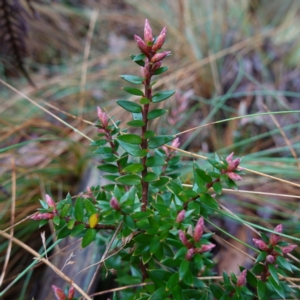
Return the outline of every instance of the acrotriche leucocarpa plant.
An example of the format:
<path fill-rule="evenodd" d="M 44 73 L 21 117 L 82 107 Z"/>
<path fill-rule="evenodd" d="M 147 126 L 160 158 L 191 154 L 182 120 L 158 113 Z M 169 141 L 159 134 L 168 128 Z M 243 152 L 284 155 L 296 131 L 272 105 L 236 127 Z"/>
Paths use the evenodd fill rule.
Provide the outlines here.
<path fill-rule="evenodd" d="M 263 232 L 260 239 L 252 239 L 257 248 L 257 258 L 251 270 L 240 267 L 240 274 L 223 274 L 223 281 L 204 280 L 204 277 L 213 276 L 213 264 L 211 251 L 216 245 L 210 241 L 213 235 L 205 229 L 205 223 L 220 208 L 214 194 L 220 195 L 224 184 L 231 188 L 236 188 L 235 181 L 241 180 L 240 158 L 233 159 L 233 152 L 225 159 L 215 155 L 215 159 L 210 159 L 211 170 L 205 170 L 194 162 L 193 169 L 192 188 L 184 186 L 180 177 L 180 159 L 175 149 L 179 147 L 179 140 L 173 136 L 156 134 L 149 126 L 152 120 L 163 115 L 167 111 L 160 108 L 154 108 L 155 104 L 166 100 L 174 94 L 174 90 L 154 91 L 155 77 L 163 73 L 169 69 L 161 64 L 172 52 L 162 50 L 166 35 L 166 27 L 162 30 L 158 37 L 154 38 L 149 24 L 146 19 L 143 39 L 135 34 L 135 39 L 141 54 L 131 56 L 132 60 L 141 67 L 141 76 L 121 75 L 124 80 L 136 86 L 143 86 L 143 90 L 130 86 L 124 87 L 125 92 L 139 97 L 139 103 L 126 100 L 117 101 L 118 105 L 132 114 L 132 120 L 127 123 L 128 129 L 121 129 L 120 122 L 115 122 L 98 106 L 98 139 L 91 144 L 102 159 L 99 169 L 108 174 L 103 176 L 111 183 L 89 188 L 73 203 L 70 194 L 63 200 L 57 203 L 47 194 L 46 201 L 41 201 L 43 207 L 32 217 L 43 225 L 52 220 L 59 239 L 69 236 L 82 237 L 82 247 L 86 247 L 100 235 L 109 241 L 115 233 L 116 238 L 113 244 L 114 252 L 105 262 L 106 270 L 112 270 L 119 285 L 136 285 L 115 293 L 112 299 L 275 299 L 287 297 L 294 292 L 283 279 L 297 269 L 285 256 L 297 246 L 281 241 L 282 225 L 278 225 L 269 238 Z M 71 287 L 64 292 L 60 287 L 52 286 L 57 299 L 74 299 L 75 290 L 71 283 Z M 171 141 L 171 146 L 166 145 Z"/>

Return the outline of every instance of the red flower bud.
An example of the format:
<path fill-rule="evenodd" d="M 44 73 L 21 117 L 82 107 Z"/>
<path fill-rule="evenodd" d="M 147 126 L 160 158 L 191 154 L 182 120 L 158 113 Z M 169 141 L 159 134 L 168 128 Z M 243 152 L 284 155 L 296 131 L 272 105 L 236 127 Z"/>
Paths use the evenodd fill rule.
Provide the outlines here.
<path fill-rule="evenodd" d="M 272 255 L 269 255 L 266 257 L 266 261 L 270 264 L 274 263 L 275 259 L 276 258 Z"/>
<path fill-rule="evenodd" d="M 72 300 L 74 297 L 75 292 L 75 288 L 72 286 L 71 286 L 68 293 L 68 300 Z"/>
<path fill-rule="evenodd" d="M 149 55 L 149 50 L 145 43 L 139 36 L 135 35 L 134 34 L 134 39 L 136 40 L 138 47 L 141 51 L 141 52 L 147 56 Z"/>
<path fill-rule="evenodd" d="M 200 240 L 203 234 L 204 228 L 204 220 L 202 216 L 198 221 L 195 227 L 194 232 L 194 241 L 197 242 Z"/>
<path fill-rule="evenodd" d="M 162 64 L 162 61 L 158 61 L 160 62 L 155 63 L 152 68 L 152 72 L 153 72 L 160 68 Z"/>
<path fill-rule="evenodd" d="M 31 219 L 36 220 L 40 220 L 44 219 L 45 220 L 49 220 L 54 218 L 54 214 L 52 213 L 38 213 L 34 215 L 31 218 Z"/>
<path fill-rule="evenodd" d="M 239 181 L 242 180 L 242 177 L 239 175 L 233 172 L 229 172 L 228 174 L 227 172 L 228 177 L 233 180 L 235 181 Z"/>
<path fill-rule="evenodd" d="M 115 210 L 120 210 L 120 205 L 117 199 L 113 197 L 110 201 L 110 206 Z"/>
<path fill-rule="evenodd" d="M 103 127 L 106 128 L 108 124 L 108 118 L 106 113 L 102 111 L 100 107 L 97 107 L 97 109 L 98 117 Z"/>
<path fill-rule="evenodd" d="M 289 246 L 281 247 L 281 249 L 284 255 L 285 254 L 286 254 L 293 251 L 297 246 L 298 245 L 292 244 L 287 245 Z"/>
<path fill-rule="evenodd" d="M 216 245 L 211 243 L 210 244 L 206 244 L 202 245 L 200 249 L 196 249 L 196 252 L 200 253 L 207 252 L 214 248 Z"/>
<path fill-rule="evenodd" d="M 162 51 L 164 52 L 157 53 L 151 58 L 151 62 L 154 63 L 155 63 L 162 60 L 166 57 L 170 55 L 171 53 L 171 51 Z"/>
<path fill-rule="evenodd" d="M 184 220 L 185 216 L 185 210 L 181 210 L 178 214 L 176 220 L 177 223 L 180 223 Z"/>
<path fill-rule="evenodd" d="M 144 41 L 146 45 L 146 46 L 150 46 L 151 48 L 153 39 L 152 31 L 151 27 L 147 19 L 145 20 L 144 33 Z"/>
<path fill-rule="evenodd" d="M 57 299 L 58 300 L 67 300 L 67 299 L 62 289 L 59 288 L 54 285 L 52 285 L 52 288 Z"/>
<path fill-rule="evenodd" d="M 183 245 L 184 245 L 188 248 L 191 248 L 193 246 L 187 239 L 185 233 L 181 230 L 179 230 L 179 238 Z"/>
<path fill-rule="evenodd" d="M 157 38 L 155 43 L 152 48 L 153 51 L 157 51 L 157 50 L 161 49 L 161 48 L 163 45 L 165 40 L 166 34 L 166 27 L 164 27 L 161 32 L 159 36 Z"/>
<path fill-rule="evenodd" d="M 263 241 L 258 239 L 253 238 L 253 242 L 255 243 L 256 247 L 263 251 L 267 250 L 268 249 L 268 245 Z"/>
<path fill-rule="evenodd" d="M 195 252 L 195 249 L 194 248 L 190 248 L 187 252 L 187 253 L 185 257 L 186 260 L 190 261 L 192 258 Z"/>
<path fill-rule="evenodd" d="M 246 283 L 247 270 L 246 269 L 242 271 L 237 280 L 237 286 L 244 286 Z"/>

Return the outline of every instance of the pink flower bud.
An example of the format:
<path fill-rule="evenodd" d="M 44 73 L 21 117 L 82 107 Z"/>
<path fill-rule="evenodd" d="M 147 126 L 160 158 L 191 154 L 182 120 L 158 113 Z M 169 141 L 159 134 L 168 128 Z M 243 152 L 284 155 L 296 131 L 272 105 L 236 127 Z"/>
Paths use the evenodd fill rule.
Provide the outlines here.
<path fill-rule="evenodd" d="M 281 249 L 284 255 L 285 254 L 292 252 L 297 246 L 298 245 L 292 244 L 287 245 L 289 246 L 281 247 Z"/>
<path fill-rule="evenodd" d="M 159 36 L 157 38 L 155 43 L 152 48 L 153 51 L 157 51 L 157 50 L 161 49 L 162 45 L 163 46 L 165 40 L 167 29 L 166 31 L 166 27 L 164 27 L 161 32 Z"/>
<path fill-rule="evenodd" d="M 185 233 L 181 230 L 179 230 L 179 238 L 183 245 L 184 245 L 188 248 L 191 248 L 193 246 L 187 239 Z"/>
<path fill-rule="evenodd" d="M 53 212 L 56 212 L 56 204 L 51 197 L 47 194 L 46 195 L 46 201 L 49 207 L 53 207 Z"/>
<path fill-rule="evenodd" d="M 66 299 L 71 300 L 74 298 L 75 291 L 75 288 L 72 286 L 71 286 L 68 293 L 68 298 Z"/>
<path fill-rule="evenodd" d="M 194 232 L 194 241 L 197 242 L 200 240 L 203 234 L 204 228 L 204 220 L 202 216 L 198 221 L 195 227 Z"/>
<path fill-rule="evenodd" d="M 214 248 L 216 245 L 211 243 L 210 244 L 206 244 L 202 245 L 200 249 L 196 249 L 196 252 L 200 253 L 207 252 Z"/>
<path fill-rule="evenodd" d="M 145 20 L 144 33 L 144 41 L 146 45 L 151 47 L 152 45 L 153 38 L 152 31 L 151 27 L 147 19 Z"/>
<path fill-rule="evenodd" d="M 162 60 L 166 57 L 170 55 L 171 53 L 171 51 L 162 51 L 164 52 L 157 53 L 151 58 L 151 62 L 154 63 L 155 63 Z"/>
<path fill-rule="evenodd" d="M 178 137 L 174 139 L 171 144 L 172 147 L 177 148 L 180 146 L 179 138 Z"/>
<path fill-rule="evenodd" d="M 152 69 L 152 73 L 153 72 L 160 68 L 162 64 L 162 61 L 158 61 L 160 62 L 156 62 L 153 66 Z"/>
<path fill-rule="evenodd" d="M 194 248 L 190 248 L 187 252 L 186 256 L 185 257 L 186 260 L 190 261 L 194 255 L 195 251 L 195 249 Z"/>
<path fill-rule="evenodd" d="M 98 132 L 104 134 L 106 133 L 106 130 L 104 129 L 99 129 L 98 127 Z"/>
<path fill-rule="evenodd" d="M 266 257 L 266 261 L 270 264 L 274 263 L 275 259 L 276 258 L 272 255 L 269 255 Z"/>
<path fill-rule="evenodd" d="M 272 233 L 270 237 L 270 244 L 273 246 L 277 245 L 277 243 L 281 240 L 281 236 L 276 234 Z M 283 228 L 282 224 L 280 224 L 273 230 L 276 232 L 281 233 Z"/>
<path fill-rule="evenodd" d="M 227 156 L 226 160 L 229 164 L 231 162 L 234 154 L 234 152 L 231 153 L 231 154 Z"/>
<path fill-rule="evenodd" d="M 108 120 L 107 115 L 106 113 L 102 111 L 100 107 L 97 107 L 97 111 L 99 120 L 104 128 L 106 128 L 108 124 Z"/>
<path fill-rule="evenodd" d="M 185 216 L 185 210 L 181 210 L 178 214 L 176 220 L 177 223 L 180 223 L 184 220 Z"/>
<path fill-rule="evenodd" d="M 135 35 L 134 34 L 134 39 L 136 40 L 138 48 L 142 51 L 141 52 L 147 56 L 149 55 L 149 50 L 145 43 L 139 36 Z"/>
<path fill-rule="evenodd" d="M 237 284 L 236 285 L 240 287 L 240 286 L 244 286 L 246 283 L 247 270 L 246 269 L 242 271 L 237 280 Z"/>
<path fill-rule="evenodd" d="M 233 172 L 228 172 L 227 174 L 229 178 L 235 181 L 239 181 L 243 179 L 242 178 L 240 175 Z"/>
<path fill-rule="evenodd" d="M 169 149 L 165 146 L 160 147 L 164 150 L 167 156 L 169 155 Z"/>
<path fill-rule="evenodd" d="M 52 213 L 38 213 L 34 215 L 31 218 L 31 219 L 36 220 L 43 220 L 41 219 L 49 220 L 54 218 L 54 214 Z"/>
<path fill-rule="evenodd" d="M 117 199 L 113 197 L 110 201 L 110 206 L 115 210 L 120 210 L 120 205 Z"/>
<path fill-rule="evenodd" d="M 256 247 L 263 251 L 264 251 L 268 249 L 268 245 L 263 241 L 262 240 L 253 238 L 253 242 L 255 243 Z"/>
<path fill-rule="evenodd" d="M 52 285 L 52 288 L 57 299 L 58 300 L 67 300 L 67 299 L 62 289 L 59 288 L 54 285 Z"/>

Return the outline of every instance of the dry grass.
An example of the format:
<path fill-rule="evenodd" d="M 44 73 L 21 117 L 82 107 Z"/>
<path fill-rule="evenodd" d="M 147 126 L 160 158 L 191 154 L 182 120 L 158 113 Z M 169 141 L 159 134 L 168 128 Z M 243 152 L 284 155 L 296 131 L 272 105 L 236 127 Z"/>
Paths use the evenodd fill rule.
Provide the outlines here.
<path fill-rule="evenodd" d="M 0 80 L 0 160 L 1 186 L 0 195 L 1 227 L 2 231 L 1 256 L 2 272 L 0 278 L 1 291 L 19 274 L 27 275 L 29 271 L 24 271 L 33 256 L 40 257 L 33 249 L 37 249 L 42 245 L 35 223 L 26 219 L 39 205 L 38 200 L 50 192 L 58 202 L 69 192 L 76 194 L 85 170 L 97 161 L 88 145 L 96 134 L 93 123 L 96 118 L 95 107 L 101 105 L 116 119 L 124 118 L 123 127 L 127 116 L 115 104 L 115 99 L 125 97 L 118 74 L 139 74 L 138 69 L 131 64 L 128 55 L 136 52 L 132 37 L 134 33 L 142 34 L 143 20 L 147 17 L 157 33 L 165 25 L 168 29 L 168 37 L 165 48 L 172 49 L 174 54 L 168 61 L 170 71 L 156 84 L 155 88 L 176 89 L 179 94 L 166 106 L 170 111 L 179 106 L 185 92 L 192 91 L 184 101 L 188 102 L 184 113 L 172 116 L 176 125 L 169 129 L 162 125 L 171 121 L 167 116 L 152 125 L 161 131 L 180 135 L 183 155 L 188 164 L 191 159 L 199 159 L 201 165 L 215 150 L 224 155 L 234 150 L 239 156 L 245 156 L 242 165 L 245 169 L 245 179 L 239 192 L 229 191 L 220 199 L 227 213 L 233 213 L 241 231 L 236 233 L 238 241 L 227 237 L 228 244 L 222 243 L 225 232 L 216 235 L 221 249 L 218 256 L 221 261 L 228 256 L 227 270 L 236 270 L 236 261 L 229 259 L 232 249 L 241 249 L 240 264 L 247 263 L 249 252 L 240 242 L 246 243 L 253 233 L 248 233 L 241 224 L 252 230 L 257 225 L 272 229 L 279 222 L 284 222 L 287 234 L 299 237 L 299 147 L 299 102 L 300 90 L 298 61 L 300 40 L 298 34 L 300 5 L 298 1 L 260 1 L 259 6 L 251 5 L 256 1 L 216 1 L 179 0 L 149 1 L 128 0 L 111 3 L 111 1 L 87 2 L 79 8 L 72 5 L 67 6 L 57 2 L 50 6 L 39 5 L 41 20 L 31 20 L 28 65 L 37 88 L 31 87 L 24 78 Z M 232 221 L 222 215 L 215 223 L 228 232 L 232 231 Z M 298 110 L 297 114 L 263 115 L 269 111 L 287 111 Z M 17 288 L 24 286 L 24 281 L 20 281 L 20 285 L 15 284 L 3 297 L 10 297 Z M 22 241 L 29 245 L 21 255 L 14 243 L 23 247 Z M 188 169 L 184 174 L 188 186 L 190 175 Z M 23 288 L 22 295 L 28 295 L 30 289 Z M 25 256 L 22 265 L 18 265 L 20 258 Z M 289 278 L 292 285 L 295 278 Z"/>

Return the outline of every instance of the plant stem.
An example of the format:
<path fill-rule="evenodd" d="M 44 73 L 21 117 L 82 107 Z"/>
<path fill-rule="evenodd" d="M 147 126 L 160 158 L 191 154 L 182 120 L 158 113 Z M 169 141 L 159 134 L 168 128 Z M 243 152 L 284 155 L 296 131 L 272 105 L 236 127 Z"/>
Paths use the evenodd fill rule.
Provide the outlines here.
<path fill-rule="evenodd" d="M 148 190 L 149 186 L 148 182 L 143 181 L 143 180 L 147 174 L 147 170 L 146 161 L 147 157 L 145 155 L 142 159 L 143 170 L 142 173 L 142 205 L 141 209 L 142 211 L 146 211 L 146 209 L 148 201 Z M 148 146 L 148 142 L 145 136 L 147 130 L 148 120 L 148 116 L 149 108 L 150 104 L 145 104 L 143 110 L 142 115 L 143 113 L 143 121 L 145 124 L 142 128 L 142 143 L 141 145 L 142 149 L 147 150 Z M 147 64 L 147 69 L 145 73 L 147 74 L 146 78 L 144 82 L 145 87 L 144 94 L 145 98 L 149 99 L 151 102 L 152 98 L 152 94 L 151 79 L 152 74 L 151 73 L 152 66 L 151 64 Z"/>

